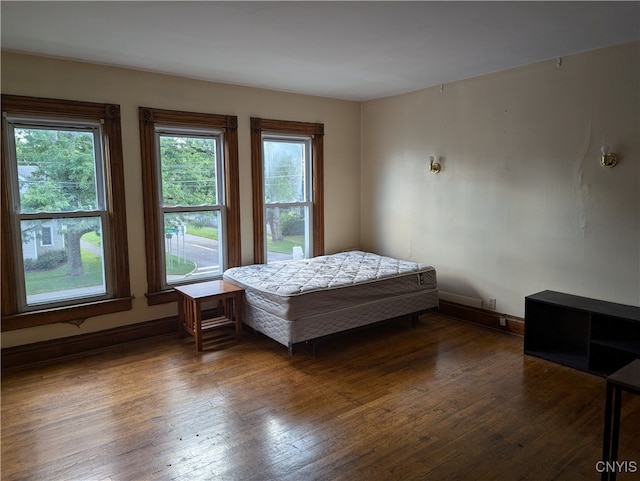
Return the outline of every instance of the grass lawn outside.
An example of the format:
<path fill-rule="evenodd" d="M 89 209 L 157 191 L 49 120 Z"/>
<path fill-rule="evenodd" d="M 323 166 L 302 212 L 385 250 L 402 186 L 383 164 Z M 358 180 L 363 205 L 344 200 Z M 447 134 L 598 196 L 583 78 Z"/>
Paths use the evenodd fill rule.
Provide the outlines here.
<path fill-rule="evenodd" d="M 103 267 L 101 258 L 93 253 L 85 249 L 81 249 L 84 275 L 80 276 L 67 276 L 67 264 L 65 264 L 54 269 L 25 272 L 25 280 L 27 295 L 31 295 L 68 290 L 78 288 L 100 286 L 104 285 Z"/>
<path fill-rule="evenodd" d="M 85 241 L 96 246 L 100 246 L 101 244 L 101 236 L 99 236 L 95 231 L 84 234 L 82 237 L 82 241 Z"/>
<path fill-rule="evenodd" d="M 192 235 L 201 237 L 213 240 L 218 240 L 218 229 L 211 227 L 199 227 L 190 224 L 186 224 L 186 233 Z"/>
<path fill-rule="evenodd" d="M 184 275 L 188 274 L 193 271 L 196 267 L 195 263 L 189 259 L 183 260 L 177 256 L 170 254 L 166 254 L 167 258 L 166 267 L 167 275 Z"/>
<path fill-rule="evenodd" d="M 305 246 L 304 241 L 304 235 L 300 235 L 296 236 L 290 236 L 286 237 L 281 241 L 272 241 L 268 235 L 267 242 L 267 251 L 288 254 L 292 254 L 294 246 L 300 246 L 304 249 Z"/>

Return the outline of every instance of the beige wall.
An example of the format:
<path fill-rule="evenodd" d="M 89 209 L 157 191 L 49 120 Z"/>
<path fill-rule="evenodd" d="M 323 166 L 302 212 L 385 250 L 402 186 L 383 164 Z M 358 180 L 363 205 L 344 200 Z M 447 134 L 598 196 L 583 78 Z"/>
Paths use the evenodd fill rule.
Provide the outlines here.
<path fill-rule="evenodd" d="M 267 118 L 324 123 L 325 185 L 325 246 L 327 253 L 358 246 L 360 217 L 360 112 L 358 103 L 208 82 L 131 70 L 2 52 L 2 93 L 88 101 L 116 103 L 121 106 L 130 266 L 132 291 L 135 298 L 132 311 L 88 319 L 81 327 L 59 324 L 2 333 L 2 347 L 6 347 L 79 334 L 175 315 L 177 311 L 175 304 L 148 307 L 146 303 L 146 276 L 138 116 L 138 106 L 233 115 L 238 116 L 243 263 L 251 263 L 253 248 L 249 118 L 253 116 Z"/>
<path fill-rule="evenodd" d="M 640 196 L 640 118 L 639 79 L 640 42 L 563 58 L 559 68 L 554 60 L 454 83 L 362 104 L 361 247 L 382 253 L 429 263 L 436 267 L 441 291 L 484 301 L 495 297 L 499 312 L 523 316 L 525 295 L 548 289 L 636 305 L 640 305 Z M 617 167 L 608 170 L 599 165 L 600 146 L 605 142 L 622 157 Z M 442 173 L 435 175 L 427 171 L 428 156 L 442 156 Z"/>

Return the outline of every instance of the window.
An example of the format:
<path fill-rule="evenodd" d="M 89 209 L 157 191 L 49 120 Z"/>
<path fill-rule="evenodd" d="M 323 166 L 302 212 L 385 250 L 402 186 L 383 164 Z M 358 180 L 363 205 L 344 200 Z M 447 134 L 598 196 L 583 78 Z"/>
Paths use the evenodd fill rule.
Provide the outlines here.
<path fill-rule="evenodd" d="M 230 116 L 171 111 L 141 107 L 139 111 L 142 148 L 147 255 L 148 301 L 150 305 L 173 301 L 177 299 L 173 286 L 182 284 L 221 278 L 225 268 L 240 265 L 239 207 L 237 137 L 237 117 Z"/>
<path fill-rule="evenodd" d="M 50 226 L 42 226 L 40 230 L 40 246 L 45 247 L 53 246 L 52 227 Z"/>
<path fill-rule="evenodd" d="M 129 282 L 119 109 L 117 105 L 12 96 L 2 96 L 3 121 L 2 182 L 3 189 L 2 210 L 3 273 L 2 294 L 3 331 L 63 321 L 82 320 L 92 316 L 131 309 L 131 300 Z"/>
<path fill-rule="evenodd" d="M 252 118 L 251 123 L 254 210 L 254 259 L 256 263 L 272 262 L 302 257 L 311 257 L 324 254 L 323 179 L 323 124 L 283 121 Z"/>

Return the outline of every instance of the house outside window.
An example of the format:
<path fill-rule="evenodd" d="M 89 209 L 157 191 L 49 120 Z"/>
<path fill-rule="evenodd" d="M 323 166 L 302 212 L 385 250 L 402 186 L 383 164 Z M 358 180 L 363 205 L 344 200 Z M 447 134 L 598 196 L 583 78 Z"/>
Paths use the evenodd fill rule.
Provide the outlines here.
<path fill-rule="evenodd" d="M 312 257 L 324 254 L 323 180 L 323 142 L 324 126 L 320 124 L 251 118 L 254 209 L 254 262 L 260 263 Z"/>
<path fill-rule="evenodd" d="M 139 108 L 143 166 L 147 254 L 148 304 L 155 304 L 173 301 L 177 298 L 172 286 L 221 278 L 225 269 L 240 264 L 239 212 L 238 205 L 237 121 L 233 116 L 170 111 L 147 108 Z"/>
<path fill-rule="evenodd" d="M 4 148 L 2 154 L 3 194 L 2 221 L 3 248 L 2 325 L 3 330 L 77 319 L 131 308 L 126 243 L 126 229 L 122 175 L 122 153 L 119 125 L 119 107 L 112 105 L 2 95 Z M 108 186 L 105 179 L 108 174 L 112 180 Z M 120 213 L 118 220 L 110 212 Z"/>

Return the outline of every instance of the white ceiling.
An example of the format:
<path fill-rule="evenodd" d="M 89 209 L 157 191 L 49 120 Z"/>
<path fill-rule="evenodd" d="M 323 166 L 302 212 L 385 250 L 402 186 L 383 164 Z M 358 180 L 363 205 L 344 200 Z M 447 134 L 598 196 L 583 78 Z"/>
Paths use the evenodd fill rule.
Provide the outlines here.
<path fill-rule="evenodd" d="M 145 1 L 138 2 L 112 1 L 35 2 L 1 0 L 1 49 L 128 67 L 200 79 L 359 101 L 402 93 L 531 63 L 640 39 L 640 2 L 484 2 L 480 1 L 340 2 Z"/>

